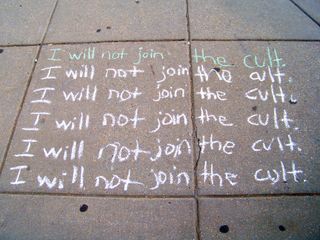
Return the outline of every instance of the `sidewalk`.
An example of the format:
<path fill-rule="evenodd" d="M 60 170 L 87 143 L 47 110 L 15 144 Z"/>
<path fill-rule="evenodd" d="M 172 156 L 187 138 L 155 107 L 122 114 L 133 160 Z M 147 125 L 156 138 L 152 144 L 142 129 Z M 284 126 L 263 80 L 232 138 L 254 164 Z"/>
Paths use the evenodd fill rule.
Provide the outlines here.
<path fill-rule="evenodd" d="M 63 0 L 3 0 L 0 5 L 0 99 L 1 105 L 0 126 L 0 239 L 196 239 L 320 239 L 320 188 L 318 178 L 320 174 L 320 130 L 319 125 L 320 103 L 320 4 L 315 0 L 162 0 L 89 1 Z"/>

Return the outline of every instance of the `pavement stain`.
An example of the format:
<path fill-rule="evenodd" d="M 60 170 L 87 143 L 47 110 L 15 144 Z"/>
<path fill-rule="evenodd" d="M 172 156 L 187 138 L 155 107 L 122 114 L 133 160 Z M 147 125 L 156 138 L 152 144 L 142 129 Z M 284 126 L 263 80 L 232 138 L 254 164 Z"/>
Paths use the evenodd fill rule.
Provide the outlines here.
<path fill-rule="evenodd" d="M 7 223 L 5 219 L 1 218 L 0 221 L 0 229 L 5 229 L 7 225 Z"/>
<path fill-rule="evenodd" d="M 44 124 L 46 120 L 45 118 L 41 118 L 40 121 L 40 123 Z"/>
<path fill-rule="evenodd" d="M 154 73 L 153 65 L 150 65 L 150 66 L 153 76 L 155 76 L 155 71 Z"/>
<path fill-rule="evenodd" d="M 219 231 L 222 233 L 228 233 L 229 232 L 229 228 L 228 225 L 222 225 L 221 227 L 220 225 Z"/>
<path fill-rule="evenodd" d="M 96 30 L 97 33 L 101 32 L 103 30 L 99 28 L 99 29 Z M 111 29 L 111 26 L 107 26 L 106 29 L 109 30 Z"/>
<path fill-rule="evenodd" d="M 80 212 L 86 212 L 88 209 L 88 205 L 84 204 L 80 206 Z"/>

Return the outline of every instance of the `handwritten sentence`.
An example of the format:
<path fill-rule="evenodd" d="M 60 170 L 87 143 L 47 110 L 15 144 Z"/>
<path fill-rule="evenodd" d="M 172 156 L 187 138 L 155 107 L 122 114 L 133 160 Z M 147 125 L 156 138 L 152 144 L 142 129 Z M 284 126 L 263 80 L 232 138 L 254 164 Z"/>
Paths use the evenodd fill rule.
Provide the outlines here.
<path fill-rule="evenodd" d="M 133 57 L 127 52 L 125 48 L 118 50 L 103 50 L 99 55 L 101 59 L 105 59 L 109 61 L 121 60 L 125 60 L 127 58 L 133 58 L 132 64 L 137 65 L 142 64 L 146 60 L 150 59 L 157 60 L 162 60 L 166 58 L 170 55 L 170 52 L 165 52 L 157 51 L 153 49 L 146 49 L 142 47 L 138 47 L 135 52 L 135 56 Z M 271 49 L 267 47 L 264 53 L 259 55 L 251 54 L 244 55 L 242 64 L 246 67 L 252 69 L 259 68 L 272 67 L 276 67 L 281 68 L 286 66 L 278 51 L 275 49 Z M 89 47 L 83 49 L 79 51 L 68 51 L 61 48 L 51 48 L 52 56 L 48 60 L 57 62 L 62 61 L 62 58 L 67 57 L 71 61 L 91 61 L 96 59 L 98 54 L 97 52 L 98 50 L 94 47 Z M 223 56 L 215 56 L 207 54 L 203 48 L 200 49 L 194 48 L 192 58 L 193 62 L 197 63 L 202 62 L 209 62 L 217 66 L 226 68 L 234 66 Z"/>
<path fill-rule="evenodd" d="M 63 190 L 66 184 L 78 186 L 83 191 L 87 186 L 106 190 L 119 189 L 126 191 L 132 186 L 153 191 L 164 185 L 191 187 L 193 179 L 193 173 L 178 164 L 185 159 L 192 159 L 195 144 L 197 144 L 200 162 L 198 170 L 199 181 L 216 188 L 241 184 L 241 174 L 236 171 L 221 171 L 207 157 L 213 153 L 225 157 L 234 154 L 239 154 L 245 145 L 256 157 L 263 152 L 297 153 L 303 151 L 296 138 L 299 128 L 286 107 L 286 103 L 298 103 L 293 93 L 286 93 L 286 86 L 294 81 L 282 70 L 286 65 L 276 49 L 266 48 L 261 55 L 244 54 L 241 65 L 251 72 L 243 79 L 239 77 L 234 65 L 224 57 L 210 55 L 203 49 L 193 48 L 192 59 L 195 66 L 192 70 L 188 64 L 164 65 L 163 60 L 170 57 L 170 52 L 158 51 L 141 47 L 137 47 L 133 55 L 128 53 L 125 48 L 118 50 L 100 50 L 94 47 L 88 47 L 78 51 L 68 51 L 61 48 L 49 48 L 51 56 L 47 59 L 51 65 L 40 68 L 40 82 L 47 85 L 33 88 L 30 103 L 35 108 L 41 106 L 41 111 L 30 111 L 31 123 L 22 127 L 22 131 L 30 133 L 30 137 L 21 139 L 21 144 L 14 157 L 20 159 L 36 158 L 51 163 L 69 163 L 59 173 L 37 174 L 33 180 L 39 188 Z M 277 160 L 274 167 L 258 167 L 249 173 L 256 183 L 269 183 L 273 185 L 283 182 L 307 182 L 303 171 L 297 165 L 296 161 Z M 239 93 L 243 102 L 272 105 L 266 112 L 256 112 L 256 105 L 248 115 L 232 117 L 232 112 L 221 113 L 218 104 L 232 103 L 234 96 L 233 86 L 241 81 L 250 81 Z M 122 128 L 143 132 L 148 135 L 147 141 L 138 135 L 129 141 L 107 139 L 99 142 L 94 147 L 89 144 L 86 135 L 91 129 L 99 129 L 99 134 L 109 130 Z M 222 134 L 216 135 L 213 127 L 230 128 L 241 128 L 244 124 L 252 129 L 258 127 L 286 131 L 260 136 L 258 134 L 240 146 L 235 138 Z M 44 146 L 31 134 L 47 130 L 40 125 L 42 117 L 47 117 L 46 123 L 53 127 L 54 132 L 63 134 L 76 133 L 80 135 L 66 142 Z M 57 115 L 52 111 L 55 100 L 71 106 L 84 104 L 91 105 L 98 103 L 108 106 L 116 105 L 122 107 L 110 109 L 106 108 L 92 114 L 89 110 L 74 110 L 66 117 Z M 31 177 L 25 178 L 29 167 L 26 163 L 9 168 L 14 177 L 10 184 L 15 185 L 27 184 Z M 188 102 L 193 90 L 197 105 L 196 113 L 190 113 L 190 109 L 175 105 L 176 101 Z M 106 174 L 101 176 L 87 167 L 88 155 L 97 163 L 103 163 Z M 189 129 L 192 128 L 192 114 L 198 128 L 208 127 L 208 131 L 197 133 L 194 142 Z M 141 100 L 157 107 L 152 116 L 144 111 L 144 105 L 140 106 Z M 147 76 L 151 88 L 147 89 L 136 83 Z M 133 59 L 127 67 L 116 67 L 118 62 L 127 58 Z M 136 167 L 143 162 L 147 165 L 142 174 L 137 176 Z M 109 65 L 102 67 L 93 61 L 97 59 L 107 60 Z M 141 65 L 149 59 L 163 63 L 154 65 Z M 169 168 L 151 164 L 165 162 L 170 160 Z M 58 87 L 60 82 L 67 82 L 71 87 L 67 89 Z M 161 135 L 165 131 L 172 132 L 169 140 Z M 182 135 L 171 130 L 177 128 L 183 131 Z M 64 65 L 64 60 L 70 61 L 72 67 Z M 189 89 L 190 81 L 194 81 L 194 89 Z M 121 108 L 126 108 L 126 113 L 122 112 Z M 85 180 L 89 174 L 91 181 Z"/>
<path fill-rule="evenodd" d="M 94 177 L 94 188 L 101 188 L 109 191 L 113 189 L 120 188 L 126 192 L 131 185 L 137 185 L 140 187 L 147 188 L 150 190 L 155 190 L 166 184 L 178 186 L 189 186 L 192 184 L 190 174 L 185 171 L 179 171 L 176 166 L 173 165 L 171 171 L 165 171 L 150 169 L 151 177 L 154 181 L 145 181 L 146 183 L 140 180 L 135 179 L 132 175 L 132 170 L 128 169 L 126 174 L 122 176 L 113 173 L 112 175 L 108 177 L 101 175 Z M 257 183 L 262 182 L 266 182 L 272 185 L 279 183 L 286 183 L 291 181 L 295 183 L 302 182 L 307 182 L 307 180 L 303 179 L 304 175 L 303 171 L 299 169 L 294 161 L 285 165 L 283 161 L 279 161 L 279 168 L 269 169 L 258 168 L 252 175 L 253 178 Z M 67 171 L 63 170 L 60 176 L 37 175 L 36 181 L 39 188 L 55 189 L 60 190 L 64 189 L 65 182 L 69 182 L 69 184 L 76 185 L 80 189 L 85 190 L 86 186 L 85 175 L 86 172 L 84 167 L 73 165 L 69 175 Z M 204 161 L 203 169 L 200 173 L 200 180 L 214 188 L 222 188 L 227 185 L 232 187 L 238 185 L 241 179 L 237 173 L 231 172 L 218 172 L 214 170 L 214 164 Z M 9 183 L 12 185 L 20 185 L 27 184 L 27 181 L 23 177 L 28 168 L 27 164 L 10 168 L 11 171 L 15 172 L 15 180 Z"/>

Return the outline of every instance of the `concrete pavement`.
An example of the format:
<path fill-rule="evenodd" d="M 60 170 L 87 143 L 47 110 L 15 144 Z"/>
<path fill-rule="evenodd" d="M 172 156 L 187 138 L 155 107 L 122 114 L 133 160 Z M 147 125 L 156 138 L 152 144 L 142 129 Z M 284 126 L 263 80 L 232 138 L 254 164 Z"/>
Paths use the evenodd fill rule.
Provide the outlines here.
<path fill-rule="evenodd" d="M 319 83 L 320 50 L 319 5 L 316 1 L 283 0 L 279 1 L 219 1 L 192 0 L 156 1 L 133 0 L 127 1 L 80 1 L 48 0 L 5 1 L 0 3 L 0 71 L 1 87 L 0 194 L 0 239 L 261 239 L 316 239 L 320 238 L 319 219 L 320 202 L 318 178 L 320 174 Z"/>

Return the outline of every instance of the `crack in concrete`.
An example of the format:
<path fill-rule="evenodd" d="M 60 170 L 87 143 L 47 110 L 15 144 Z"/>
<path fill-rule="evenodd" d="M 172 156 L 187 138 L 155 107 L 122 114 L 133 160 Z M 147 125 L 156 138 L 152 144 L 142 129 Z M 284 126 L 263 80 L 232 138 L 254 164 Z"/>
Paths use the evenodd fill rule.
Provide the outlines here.
<path fill-rule="evenodd" d="M 196 161 L 194 167 L 194 171 L 197 172 L 198 167 L 201 155 L 202 148 L 200 144 L 200 138 L 198 136 L 197 128 L 195 125 L 195 134 L 194 138 L 196 139 L 197 143 L 197 150 Z"/>

